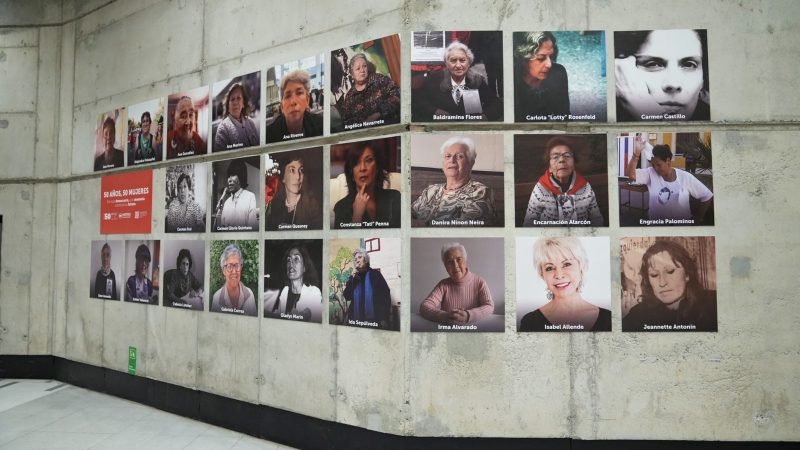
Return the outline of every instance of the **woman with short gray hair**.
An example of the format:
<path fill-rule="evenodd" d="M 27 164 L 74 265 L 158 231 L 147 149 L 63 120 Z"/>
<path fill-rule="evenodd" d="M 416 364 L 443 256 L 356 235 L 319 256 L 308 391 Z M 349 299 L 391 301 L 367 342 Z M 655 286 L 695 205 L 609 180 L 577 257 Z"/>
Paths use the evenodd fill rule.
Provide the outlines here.
<path fill-rule="evenodd" d="M 397 123 L 400 117 L 400 89 L 391 78 L 377 72 L 374 64 L 370 62 L 364 53 L 357 53 L 349 61 L 349 74 L 353 84 L 340 103 L 335 106 L 341 116 L 344 129 L 349 129 L 348 125 L 370 126 Z"/>
<path fill-rule="evenodd" d="M 311 85 L 309 73 L 302 69 L 296 69 L 283 75 L 280 85 L 280 113 L 266 128 L 266 142 L 268 143 L 300 138 L 322 135 L 322 115 L 310 113 L 310 93 Z"/>
<path fill-rule="evenodd" d="M 251 290 L 241 282 L 241 276 L 244 269 L 244 259 L 240 247 L 234 243 L 230 243 L 223 251 L 220 257 L 220 266 L 226 283 L 213 295 L 211 309 L 212 312 L 224 312 L 251 316 L 255 316 L 257 311 L 255 298 Z"/>

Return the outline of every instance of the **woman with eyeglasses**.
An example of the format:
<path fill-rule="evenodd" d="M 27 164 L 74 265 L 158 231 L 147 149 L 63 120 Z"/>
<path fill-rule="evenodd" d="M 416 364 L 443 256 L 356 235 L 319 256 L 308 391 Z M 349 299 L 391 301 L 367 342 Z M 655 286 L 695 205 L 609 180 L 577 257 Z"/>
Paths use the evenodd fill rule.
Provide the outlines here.
<path fill-rule="evenodd" d="M 225 248 L 220 258 L 220 265 L 225 279 L 225 283 L 213 296 L 212 300 L 211 311 L 216 312 L 223 312 L 254 316 L 256 315 L 256 303 L 255 298 L 251 290 L 241 282 L 241 277 L 244 266 L 244 262 L 241 251 L 238 245 L 232 243 Z"/>
<path fill-rule="evenodd" d="M 522 226 L 560 225 L 573 225 L 602 226 L 604 220 L 599 208 L 595 194 L 587 180 L 575 171 L 575 166 L 577 162 L 576 145 L 567 138 L 555 137 L 546 142 L 544 157 L 547 168 L 544 174 L 540 177 L 531 194 Z"/>

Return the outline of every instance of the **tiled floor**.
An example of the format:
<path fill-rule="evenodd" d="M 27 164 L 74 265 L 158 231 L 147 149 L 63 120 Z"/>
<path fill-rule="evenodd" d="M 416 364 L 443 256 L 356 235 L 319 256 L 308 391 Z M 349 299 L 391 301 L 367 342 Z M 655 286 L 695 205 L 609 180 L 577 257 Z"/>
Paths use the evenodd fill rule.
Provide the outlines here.
<path fill-rule="evenodd" d="M 289 447 L 192 420 L 122 399 L 51 380 L 24 380 L 0 379 L 0 449 L 237 449 L 292 450 Z"/>

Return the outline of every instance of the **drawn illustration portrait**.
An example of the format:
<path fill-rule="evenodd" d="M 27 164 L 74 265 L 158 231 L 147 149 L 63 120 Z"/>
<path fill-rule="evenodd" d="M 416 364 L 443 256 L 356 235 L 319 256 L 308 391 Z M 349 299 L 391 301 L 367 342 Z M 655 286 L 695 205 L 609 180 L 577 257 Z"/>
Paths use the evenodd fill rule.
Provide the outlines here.
<path fill-rule="evenodd" d="M 607 121 L 607 97 L 605 33 L 601 31 L 533 31 L 513 33 L 514 79 L 514 100 L 515 122 Z"/>
<path fill-rule="evenodd" d="M 401 251 L 401 238 L 388 238 L 368 237 L 360 239 L 336 239 L 330 240 L 328 291 L 329 295 L 329 324 L 398 331 L 400 327 Z"/>
<path fill-rule="evenodd" d="M 718 331 L 717 310 L 715 237 L 629 237 L 620 239 L 621 282 L 622 286 L 622 328 L 624 332 L 642 331 L 647 332 L 657 332 Z"/>
<path fill-rule="evenodd" d="M 320 54 L 273 67 L 267 70 L 266 93 L 266 143 L 271 143 L 308 137 L 321 136 L 323 132 L 324 55 Z"/>
<path fill-rule="evenodd" d="M 118 241 L 94 240 L 91 244 L 90 271 L 90 290 L 89 297 L 106 300 L 120 300 L 120 295 L 122 291 L 121 279 L 119 274 L 123 274 L 124 241 Z"/>
<path fill-rule="evenodd" d="M 120 148 L 127 139 L 125 127 L 127 120 L 127 112 L 125 108 L 121 108 L 99 114 L 94 142 L 95 146 L 94 157 L 94 172 L 110 169 L 124 167 L 125 163 L 125 153 Z"/>
<path fill-rule="evenodd" d="M 266 154 L 265 173 L 265 230 L 270 231 L 295 230 L 322 230 L 323 215 L 322 206 L 322 147 L 316 147 L 291 151 Z"/>
<path fill-rule="evenodd" d="M 674 30 L 614 31 L 616 110 L 617 122 L 646 121 L 708 121 L 710 116 L 709 63 L 706 30 L 679 29 Z"/>
<path fill-rule="evenodd" d="M 318 323 L 322 321 L 323 304 L 321 288 L 322 250 L 322 239 L 313 240 L 266 240 L 264 252 L 264 317 Z"/>
<path fill-rule="evenodd" d="M 165 231 L 169 233 L 192 232 L 206 232 L 207 178 L 207 164 L 203 163 L 175 165 L 166 167 L 165 205 Z"/>
<path fill-rule="evenodd" d="M 262 121 L 260 104 L 261 90 L 261 71 L 219 81 L 213 84 L 212 89 L 213 106 L 212 121 L 212 148 L 214 152 L 257 146 L 261 144 L 260 131 Z"/>
<path fill-rule="evenodd" d="M 400 228 L 400 203 L 403 180 L 400 171 L 400 136 L 383 138 L 335 145 L 331 146 L 330 187 L 331 229 L 374 228 Z"/>
<path fill-rule="evenodd" d="M 504 200 L 503 196 L 504 162 L 503 136 L 486 134 L 411 134 L 411 209 L 412 227 L 495 227 L 504 225 Z"/>
<path fill-rule="evenodd" d="M 129 240 L 124 242 L 126 250 L 125 259 L 126 268 L 125 272 L 128 277 L 124 287 L 125 291 L 124 302 L 130 302 L 157 305 L 159 297 L 160 271 L 159 261 L 160 255 L 160 240 Z"/>
<path fill-rule="evenodd" d="M 459 121 L 503 121 L 503 84 L 502 31 L 425 31 L 412 33 L 411 70 L 411 96 L 412 122 Z"/>
<path fill-rule="evenodd" d="M 581 331 L 612 331 L 610 280 L 610 245 L 608 237 L 570 237 L 516 237 L 516 248 L 517 330 L 521 332 L 538 331 L 548 332 Z"/>
<path fill-rule="evenodd" d="M 175 241 L 164 241 L 164 257 L 166 264 L 170 264 L 174 261 L 175 265 L 164 272 L 164 285 L 163 306 L 202 311 L 204 307 L 205 292 L 204 287 L 205 263 L 205 242 L 201 240 L 179 240 Z"/>
<path fill-rule="evenodd" d="M 207 85 L 199 88 L 173 94 L 168 97 L 168 123 L 169 129 L 167 137 L 167 160 L 196 155 L 203 155 L 207 153 L 209 96 L 209 91 Z"/>
<path fill-rule="evenodd" d="M 514 135 L 515 196 L 515 221 L 517 227 L 561 226 L 566 227 L 608 227 L 608 179 L 606 139 L 605 134 L 561 135 L 530 134 L 531 135 Z"/>
<path fill-rule="evenodd" d="M 411 331 L 468 332 L 505 332 L 505 296 L 504 243 L 502 238 L 411 238 Z"/>
<path fill-rule="evenodd" d="M 400 56 L 401 52 L 399 35 L 394 35 L 372 40 L 356 45 L 335 50 L 331 53 L 331 133 L 398 123 L 400 119 Z"/>
<path fill-rule="evenodd" d="M 212 177 L 213 201 L 215 206 L 212 218 L 212 231 L 218 232 L 225 231 L 258 231 L 260 210 L 256 195 L 259 190 L 260 168 L 260 156 L 249 157 L 213 162 L 212 167 Z"/>
<path fill-rule="evenodd" d="M 258 291 L 258 253 L 258 240 L 215 240 L 211 242 L 210 257 L 210 286 L 213 293 L 209 311 L 215 312 L 257 317 L 257 299 L 254 293 Z"/>
<path fill-rule="evenodd" d="M 162 160 L 163 152 L 165 110 L 163 98 L 153 100 L 128 107 L 128 129 L 127 150 L 129 166 L 153 162 L 158 162 Z"/>
<path fill-rule="evenodd" d="M 713 171 L 710 132 L 658 133 L 621 133 L 616 139 L 619 174 L 619 206 L 621 226 L 693 226 L 714 225 Z"/>

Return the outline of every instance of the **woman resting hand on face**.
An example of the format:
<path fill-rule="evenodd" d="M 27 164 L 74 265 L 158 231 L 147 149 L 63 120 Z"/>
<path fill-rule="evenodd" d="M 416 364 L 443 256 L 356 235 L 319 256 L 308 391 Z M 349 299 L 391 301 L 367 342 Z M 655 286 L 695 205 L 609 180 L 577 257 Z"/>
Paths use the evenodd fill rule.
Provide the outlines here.
<path fill-rule="evenodd" d="M 379 222 L 372 227 L 396 228 L 400 227 L 400 192 L 392 189 L 385 189 L 383 185 L 388 176 L 385 160 L 381 152 L 376 152 L 368 141 L 361 143 L 347 154 L 345 172 L 348 188 L 348 195 L 336 203 L 334 207 L 335 222 L 333 228 L 337 229 L 342 228 L 342 223 L 364 223 Z"/>

